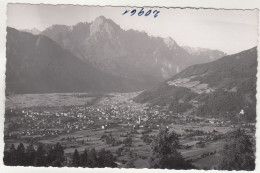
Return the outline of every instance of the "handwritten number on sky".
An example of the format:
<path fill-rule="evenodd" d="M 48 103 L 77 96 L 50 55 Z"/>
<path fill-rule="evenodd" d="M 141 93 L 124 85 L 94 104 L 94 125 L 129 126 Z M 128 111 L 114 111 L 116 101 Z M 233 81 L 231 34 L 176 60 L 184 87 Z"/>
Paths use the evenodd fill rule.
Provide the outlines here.
<path fill-rule="evenodd" d="M 141 15 L 148 16 L 151 14 L 154 15 L 154 18 L 157 18 L 159 13 L 161 12 L 157 10 L 151 11 L 153 10 L 149 10 L 145 12 L 143 7 L 142 9 L 141 7 L 141 10 L 139 12 L 135 9 L 134 9 L 130 11 L 131 10 L 127 10 L 121 15 L 130 14 L 130 16 L 132 16 L 136 14 L 136 12 L 138 16 L 143 16 Z"/>

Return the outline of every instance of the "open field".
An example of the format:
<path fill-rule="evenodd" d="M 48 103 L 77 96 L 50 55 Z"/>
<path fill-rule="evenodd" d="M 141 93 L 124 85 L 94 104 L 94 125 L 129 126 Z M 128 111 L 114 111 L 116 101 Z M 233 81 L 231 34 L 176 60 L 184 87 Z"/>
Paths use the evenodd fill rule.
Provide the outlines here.
<path fill-rule="evenodd" d="M 173 130 L 178 133 L 181 134 L 185 132 L 184 130 L 186 129 L 199 130 L 205 132 L 212 132 L 214 130 L 218 131 L 218 132 L 223 134 L 227 132 L 232 130 L 234 128 L 225 126 L 220 126 L 214 125 L 216 126 L 202 125 L 197 125 L 193 123 L 188 123 L 184 125 L 177 124 L 171 125 L 169 127 L 170 130 Z"/>
<path fill-rule="evenodd" d="M 199 168 L 203 168 L 212 169 L 215 168 L 213 167 L 219 164 L 221 160 L 221 157 L 219 153 L 216 153 L 216 154 L 205 157 L 194 162 L 193 161 L 193 165 Z"/>
<path fill-rule="evenodd" d="M 7 96 L 6 101 L 6 107 L 11 108 L 19 108 L 28 107 L 47 106 L 58 106 L 56 107 L 62 106 L 79 105 L 83 105 L 90 101 L 93 97 L 88 93 L 53 93 L 49 94 L 23 94 L 11 95 Z"/>
<path fill-rule="evenodd" d="M 192 77 L 193 78 L 197 76 L 192 76 L 190 77 L 177 79 L 172 81 L 168 81 L 167 84 L 171 86 L 184 87 L 189 89 L 196 93 L 200 94 L 205 93 L 209 93 L 214 91 L 216 89 L 208 87 L 208 84 L 203 84 L 198 81 L 191 81 Z"/>
<path fill-rule="evenodd" d="M 203 148 L 201 148 L 194 146 L 193 147 L 189 149 L 183 150 L 181 152 L 184 157 L 184 158 L 191 159 L 195 159 L 199 157 L 200 155 L 211 152 L 218 151 L 222 149 L 226 143 L 225 141 L 217 141 L 215 142 L 207 143 L 205 147 Z"/>

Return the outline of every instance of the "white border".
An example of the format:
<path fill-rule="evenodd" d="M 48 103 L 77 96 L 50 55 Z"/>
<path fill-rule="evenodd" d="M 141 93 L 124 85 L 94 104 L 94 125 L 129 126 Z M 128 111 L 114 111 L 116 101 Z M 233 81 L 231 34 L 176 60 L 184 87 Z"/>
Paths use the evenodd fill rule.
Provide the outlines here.
<path fill-rule="evenodd" d="M 140 6 L 138 7 L 146 6 L 169 7 L 185 7 L 200 8 L 231 9 L 260 9 L 260 0 L 148 0 L 144 1 L 136 0 L 0 0 L 0 67 L 0 158 L 3 158 L 3 150 L 4 144 L 3 137 L 4 123 L 5 89 L 5 68 L 6 60 L 5 56 L 6 48 L 5 49 L 6 41 L 6 8 L 8 3 L 20 3 L 43 4 L 64 4 L 87 5 L 96 5 L 103 6 L 107 5 L 114 6 Z M 101 173 L 106 172 L 124 172 L 129 173 L 133 171 L 138 172 L 149 172 L 153 173 L 162 172 L 177 172 L 174 170 L 162 170 L 140 169 L 115 169 L 107 168 L 103 169 L 79 168 L 51 168 L 53 167 L 45 168 L 23 167 L 7 167 L 3 165 L 3 161 L 4 160 L 0 159 L 0 172 L 18 172 L 22 173 L 35 172 L 60 172 L 66 173 L 67 172 L 76 171 L 80 173 L 91 172 Z M 257 128 L 256 133 L 257 138 L 256 142 L 257 142 L 256 148 L 257 152 L 256 165 L 256 169 L 254 172 L 260 172 L 259 149 L 260 148 L 259 139 L 260 134 L 259 129 L 259 122 L 257 124 Z M 257 104 L 257 122 L 260 120 L 259 114 L 260 112 L 260 106 Z M 202 172 L 198 170 L 188 170 L 190 171 L 176 171 L 178 172 Z M 260 88 L 260 81 L 257 79 L 257 92 Z M 258 40 L 258 53 L 259 51 L 260 44 Z M 259 98 L 259 91 L 257 94 L 257 98 Z M 259 34 L 259 27 L 258 25 L 258 36 Z M 217 171 L 208 171 L 211 172 L 219 172 Z M 260 16 L 258 19 L 260 24 Z M 259 77 L 259 73 L 257 73 L 257 77 Z M 242 172 L 248 172 L 246 171 L 239 171 Z M 258 66 L 258 72 L 259 70 L 259 64 Z M 228 172 L 226 171 L 220 171 L 223 172 Z"/>

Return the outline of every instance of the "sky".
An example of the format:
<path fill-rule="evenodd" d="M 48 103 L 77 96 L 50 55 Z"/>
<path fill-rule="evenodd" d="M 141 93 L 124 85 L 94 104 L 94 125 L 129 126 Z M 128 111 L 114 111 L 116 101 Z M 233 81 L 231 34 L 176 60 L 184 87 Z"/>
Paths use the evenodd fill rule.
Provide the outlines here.
<path fill-rule="evenodd" d="M 82 22 L 92 22 L 96 17 L 101 16 L 111 19 L 123 29 L 126 30 L 132 29 L 146 32 L 149 36 L 169 37 L 173 38 L 180 46 L 186 46 L 207 48 L 220 50 L 228 54 L 233 54 L 253 47 L 257 45 L 258 10 L 226 10 L 204 9 L 191 9 L 187 8 L 183 9 L 177 8 L 153 8 L 145 7 L 144 10 L 145 14 L 149 10 L 158 10 L 160 12 L 156 18 L 151 14 L 148 16 L 138 16 L 137 14 L 141 8 L 119 7 L 82 6 L 70 5 L 40 5 L 18 4 L 8 4 L 7 15 L 7 25 L 20 30 L 36 28 L 42 31 L 48 27 L 55 24 L 61 24 L 70 26 Z M 136 14 L 130 17 L 130 13 L 122 15 L 125 10 L 132 10 L 134 9 L 138 10 Z"/>

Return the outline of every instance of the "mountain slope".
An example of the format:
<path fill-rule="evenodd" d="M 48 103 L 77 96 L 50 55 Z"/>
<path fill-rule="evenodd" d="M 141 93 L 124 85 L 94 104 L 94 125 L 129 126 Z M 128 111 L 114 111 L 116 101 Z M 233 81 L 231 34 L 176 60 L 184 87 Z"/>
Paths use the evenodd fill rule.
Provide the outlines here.
<path fill-rule="evenodd" d="M 12 28 L 7 28 L 7 44 L 6 87 L 7 92 L 24 93 L 68 92 L 102 91 L 130 91 L 138 88 L 137 86 L 143 87 L 141 82 L 122 78 L 102 72 L 94 67 L 87 61 L 83 61 L 77 58 L 70 52 L 62 48 L 46 36 L 39 35 L 35 35 L 25 32 L 18 31 Z"/>
<path fill-rule="evenodd" d="M 62 47 L 70 51 L 75 55 L 82 60 L 87 60 L 94 66 L 104 72 L 122 77 L 143 81 L 148 85 L 142 89 L 150 88 L 150 84 L 156 84 L 164 80 L 177 73 L 188 66 L 194 64 L 202 63 L 210 61 L 210 57 L 205 56 L 202 58 L 198 56 L 194 56 L 178 45 L 173 39 L 169 38 L 150 37 L 144 32 L 142 32 L 131 30 L 126 31 L 120 28 L 120 26 L 116 24 L 111 20 L 102 16 L 97 18 L 92 23 L 80 23 L 74 26 L 55 25 L 45 30 L 41 34 L 45 35 L 57 42 Z M 216 55 L 214 53 L 214 58 L 220 58 L 224 53 Z"/>
<path fill-rule="evenodd" d="M 191 109 L 194 111 L 191 113 L 199 116 L 214 117 L 227 117 L 231 118 L 237 116 L 243 109 L 246 115 L 245 119 L 251 121 L 255 120 L 256 112 L 256 84 L 257 62 L 257 50 L 256 47 L 233 55 L 227 56 L 215 61 L 208 63 L 191 66 L 174 76 L 170 79 L 162 83 L 156 88 L 144 92 L 135 98 L 135 102 L 147 102 L 156 105 L 166 106 L 176 113 L 183 113 Z"/>

